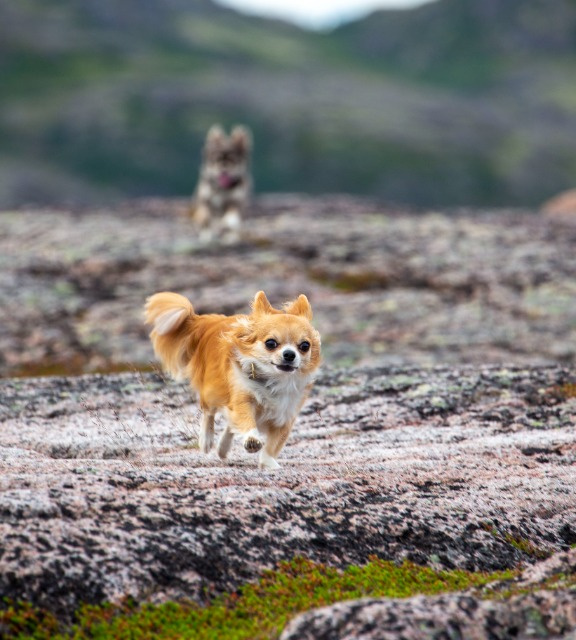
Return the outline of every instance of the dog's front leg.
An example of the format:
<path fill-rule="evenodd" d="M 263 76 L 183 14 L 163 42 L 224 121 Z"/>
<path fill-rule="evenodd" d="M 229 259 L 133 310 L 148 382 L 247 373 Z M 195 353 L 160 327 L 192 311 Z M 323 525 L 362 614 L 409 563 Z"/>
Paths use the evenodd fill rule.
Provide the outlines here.
<path fill-rule="evenodd" d="M 207 203 L 200 201 L 195 206 L 192 216 L 195 224 L 199 231 L 199 239 L 203 244 L 207 244 L 213 240 L 213 233 L 212 224 L 213 224 L 211 211 Z"/>
<path fill-rule="evenodd" d="M 276 459 L 286 442 L 292 430 L 293 422 L 282 427 L 270 426 L 268 430 L 268 435 L 265 447 L 260 453 L 259 466 L 262 469 L 274 470 L 280 467 Z"/>
<path fill-rule="evenodd" d="M 211 213 L 209 207 L 204 201 L 200 200 L 195 203 L 192 210 L 192 217 L 195 224 L 200 228 L 206 228 L 210 226 L 211 222 Z"/>
<path fill-rule="evenodd" d="M 232 430 L 242 435 L 244 448 L 251 453 L 256 453 L 262 448 L 263 444 L 262 438 L 257 428 L 253 404 L 248 400 L 233 403 L 229 410 L 228 414 Z"/>

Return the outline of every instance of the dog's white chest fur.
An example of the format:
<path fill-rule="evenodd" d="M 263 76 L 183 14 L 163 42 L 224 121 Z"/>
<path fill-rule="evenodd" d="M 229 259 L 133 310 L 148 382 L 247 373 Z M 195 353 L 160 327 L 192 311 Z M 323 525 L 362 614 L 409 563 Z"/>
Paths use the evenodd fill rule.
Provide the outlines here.
<path fill-rule="evenodd" d="M 252 374 L 253 369 L 243 361 L 242 366 L 235 366 L 235 382 L 244 390 L 251 394 L 262 408 L 261 421 L 270 422 L 276 426 L 280 427 L 292 422 L 298 414 L 303 395 L 310 381 L 310 376 L 293 373 L 283 373 L 279 376 L 264 378 Z"/>

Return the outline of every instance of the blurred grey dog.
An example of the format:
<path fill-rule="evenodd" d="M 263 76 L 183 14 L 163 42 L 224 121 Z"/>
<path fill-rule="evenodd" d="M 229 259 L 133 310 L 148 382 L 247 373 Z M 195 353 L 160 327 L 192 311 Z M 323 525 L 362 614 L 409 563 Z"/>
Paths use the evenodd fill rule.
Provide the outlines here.
<path fill-rule="evenodd" d="M 249 130 L 242 126 L 234 126 L 229 137 L 219 125 L 213 125 L 208 132 L 204 148 L 198 183 L 191 212 L 192 218 L 200 230 L 201 239 L 210 240 L 217 236 L 232 243 L 238 239 L 242 218 L 250 200 L 252 184 L 250 166 L 252 142 Z"/>

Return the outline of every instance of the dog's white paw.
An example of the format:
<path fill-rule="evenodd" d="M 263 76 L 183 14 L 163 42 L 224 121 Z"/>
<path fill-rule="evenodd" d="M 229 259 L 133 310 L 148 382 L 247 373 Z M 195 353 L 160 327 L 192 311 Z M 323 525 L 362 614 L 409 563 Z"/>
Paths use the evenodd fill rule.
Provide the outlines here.
<path fill-rule="evenodd" d="M 226 212 L 222 219 L 221 223 L 222 229 L 232 232 L 238 232 L 240 228 L 241 224 L 241 218 L 240 213 L 237 209 L 233 209 Z"/>
<path fill-rule="evenodd" d="M 250 453 L 255 453 L 259 451 L 262 447 L 264 443 L 260 440 L 259 435 L 257 429 L 252 429 L 244 438 L 243 444 L 245 449 Z"/>
<path fill-rule="evenodd" d="M 271 456 L 264 451 L 261 451 L 260 455 L 259 464 L 259 468 L 265 470 L 275 470 L 280 468 L 279 463 Z"/>

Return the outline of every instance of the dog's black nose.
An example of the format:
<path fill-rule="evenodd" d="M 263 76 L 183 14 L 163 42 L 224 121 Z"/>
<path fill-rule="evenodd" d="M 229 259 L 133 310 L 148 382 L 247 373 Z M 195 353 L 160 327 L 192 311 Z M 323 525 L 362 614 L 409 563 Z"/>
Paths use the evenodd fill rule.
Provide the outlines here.
<path fill-rule="evenodd" d="M 282 353 L 284 361 L 288 362 L 292 362 L 294 361 L 296 357 L 296 353 L 292 350 L 287 349 Z"/>

